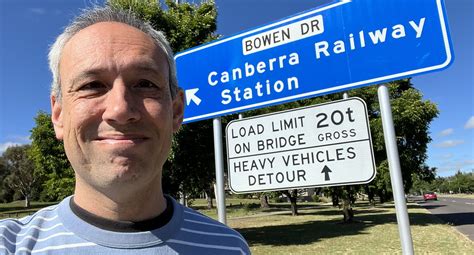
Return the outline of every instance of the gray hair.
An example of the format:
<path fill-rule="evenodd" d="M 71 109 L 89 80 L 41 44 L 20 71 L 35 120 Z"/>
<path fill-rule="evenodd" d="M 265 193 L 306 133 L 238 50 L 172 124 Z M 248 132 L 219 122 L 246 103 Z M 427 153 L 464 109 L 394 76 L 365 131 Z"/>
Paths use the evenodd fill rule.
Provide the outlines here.
<path fill-rule="evenodd" d="M 150 24 L 139 19 L 133 14 L 131 10 L 121 10 L 117 8 L 107 6 L 105 7 L 95 7 L 91 9 L 87 9 L 80 15 L 75 18 L 72 23 L 65 28 L 63 33 L 59 35 L 54 43 L 51 47 L 48 55 L 49 61 L 49 67 L 52 73 L 53 77 L 51 88 L 51 95 L 56 97 L 57 101 L 61 101 L 61 89 L 59 73 L 59 64 L 62 52 L 66 44 L 76 33 L 89 26 L 102 22 L 119 22 L 136 28 L 140 30 L 151 37 L 155 42 L 164 52 L 167 56 L 169 67 L 169 85 L 172 98 L 174 98 L 179 88 L 177 82 L 175 61 L 173 56 L 173 52 L 166 38 L 163 33 L 152 28 Z"/>

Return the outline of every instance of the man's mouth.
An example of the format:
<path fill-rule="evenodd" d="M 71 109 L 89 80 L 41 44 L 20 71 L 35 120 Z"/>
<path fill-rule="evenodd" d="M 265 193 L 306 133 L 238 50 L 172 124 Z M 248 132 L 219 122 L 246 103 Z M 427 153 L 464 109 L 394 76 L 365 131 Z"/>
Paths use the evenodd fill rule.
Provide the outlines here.
<path fill-rule="evenodd" d="M 106 135 L 101 135 L 97 137 L 96 141 L 107 144 L 135 144 L 143 142 L 149 139 L 149 138 L 143 135 L 137 134 L 108 134 Z"/>

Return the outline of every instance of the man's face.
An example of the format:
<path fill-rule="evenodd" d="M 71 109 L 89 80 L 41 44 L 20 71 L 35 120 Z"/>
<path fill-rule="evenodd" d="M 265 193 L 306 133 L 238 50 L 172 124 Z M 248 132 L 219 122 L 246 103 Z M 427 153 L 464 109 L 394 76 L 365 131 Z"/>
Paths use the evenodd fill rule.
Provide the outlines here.
<path fill-rule="evenodd" d="M 114 187 L 117 183 L 121 186 L 143 185 L 161 180 L 161 169 L 169 153 L 172 135 L 180 126 L 183 114 L 183 95 L 180 91 L 172 101 L 169 86 L 169 71 L 166 55 L 145 33 L 125 24 L 113 22 L 102 22 L 85 28 L 72 37 L 65 46 L 60 61 L 60 76 L 62 95 L 61 102 L 52 96 L 52 118 L 57 138 L 64 140 L 66 153 L 76 173 L 77 179 L 96 189 Z"/>

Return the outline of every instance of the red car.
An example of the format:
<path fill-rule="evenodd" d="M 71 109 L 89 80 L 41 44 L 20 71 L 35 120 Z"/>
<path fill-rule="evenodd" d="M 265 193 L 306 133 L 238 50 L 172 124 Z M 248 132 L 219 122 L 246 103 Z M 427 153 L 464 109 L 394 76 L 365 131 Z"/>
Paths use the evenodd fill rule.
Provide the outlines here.
<path fill-rule="evenodd" d="M 437 195 L 433 192 L 426 192 L 428 193 L 424 193 L 423 196 L 424 201 L 431 200 L 437 200 Z"/>

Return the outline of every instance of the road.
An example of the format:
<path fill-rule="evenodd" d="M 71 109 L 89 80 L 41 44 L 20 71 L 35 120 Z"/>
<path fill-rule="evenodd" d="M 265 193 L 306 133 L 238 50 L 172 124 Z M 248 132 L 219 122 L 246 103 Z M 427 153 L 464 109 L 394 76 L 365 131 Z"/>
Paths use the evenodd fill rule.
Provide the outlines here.
<path fill-rule="evenodd" d="M 448 224 L 452 225 L 459 231 L 465 235 L 473 241 L 474 241 L 474 199 L 461 198 L 445 197 L 438 197 L 438 201 L 429 200 L 425 202 L 422 197 L 413 197 L 414 200 L 421 206 L 427 209 L 434 215 L 438 217 Z"/>

